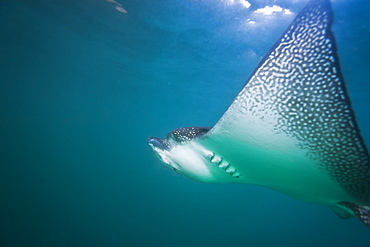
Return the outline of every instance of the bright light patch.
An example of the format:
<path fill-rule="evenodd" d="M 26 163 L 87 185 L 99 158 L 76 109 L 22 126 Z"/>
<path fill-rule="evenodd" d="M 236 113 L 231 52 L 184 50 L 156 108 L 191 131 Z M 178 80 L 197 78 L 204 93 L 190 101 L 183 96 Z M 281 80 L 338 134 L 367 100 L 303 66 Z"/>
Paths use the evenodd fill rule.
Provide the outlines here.
<path fill-rule="evenodd" d="M 231 5 L 236 4 L 240 4 L 244 7 L 246 8 L 250 8 L 251 5 L 248 1 L 244 0 L 226 0 L 227 3 Z"/>
<path fill-rule="evenodd" d="M 272 5 L 274 6 L 267 6 L 263 8 L 258 9 L 253 13 L 261 13 L 265 15 L 271 15 L 282 12 L 285 14 L 292 14 L 292 12 L 288 9 L 284 9 L 281 7 L 277 5 Z"/>
<path fill-rule="evenodd" d="M 284 9 L 284 14 L 293 14 L 293 12 L 292 12 L 288 9 Z"/>
<path fill-rule="evenodd" d="M 122 5 L 122 4 L 119 3 L 114 0 L 106 0 L 107 2 L 112 3 L 116 5 L 115 8 L 116 10 L 122 13 L 126 13 L 124 14 L 128 13 L 127 10 L 124 9 Z"/>
<path fill-rule="evenodd" d="M 124 13 L 128 13 L 124 8 L 120 6 L 117 6 L 114 8 L 120 12 Z"/>
<path fill-rule="evenodd" d="M 246 8 L 249 8 L 251 5 L 248 1 L 242 0 L 238 1 Z"/>

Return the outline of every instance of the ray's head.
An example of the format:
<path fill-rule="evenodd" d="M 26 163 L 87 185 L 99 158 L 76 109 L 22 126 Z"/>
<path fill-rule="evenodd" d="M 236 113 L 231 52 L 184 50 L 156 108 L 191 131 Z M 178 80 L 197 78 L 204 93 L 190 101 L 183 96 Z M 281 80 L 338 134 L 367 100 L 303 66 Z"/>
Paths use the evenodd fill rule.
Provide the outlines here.
<path fill-rule="evenodd" d="M 162 162 L 171 169 L 179 173 L 187 176 L 199 181 L 206 182 L 227 182 L 239 180 L 240 173 L 222 157 L 207 149 L 202 145 L 199 144 L 200 141 L 207 138 L 207 134 L 211 128 L 209 127 L 188 127 L 175 129 L 168 133 L 167 137 L 164 140 L 156 137 L 149 137 L 147 141 L 149 145 L 154 151 Z"/>
<path fill-rule="evenodd" d="M 156 137 L 148 137 L 147 142 L 163 163 L 177 172 L 182 173 L 184 169 L 179 163 L 181 163 L 176 156 L 178 150 L 185 144 L 203 135 L 209 131 L 212 127 L 188 127 L 184 128 L 180 128 L 170 131 L 165 139 L 161 139 Z"/>
<path fill-rule="evenodd" d="M 180 128 L 170 131 L 165 139 L 161 139 L 156 137 L 149 137 L 147 141 L 149 145 L 165 165 L 178 173 L 185 175 L 199 181 L 206 182 L 211 182 L 215 180 L 209 160 L 212 154 L 197 144 L 196 140 L 206 134 L 211 128 L 209 127 L 187 127 L 185 128 Z"/>

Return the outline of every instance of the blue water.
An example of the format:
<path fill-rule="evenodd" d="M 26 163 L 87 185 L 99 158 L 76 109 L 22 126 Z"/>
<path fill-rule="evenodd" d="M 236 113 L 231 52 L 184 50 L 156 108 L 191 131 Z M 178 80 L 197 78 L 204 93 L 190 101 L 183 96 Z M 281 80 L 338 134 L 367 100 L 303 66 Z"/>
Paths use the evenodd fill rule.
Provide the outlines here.
<path fill-rule="evenodd" d="M 108 2 L 103 0 L 2 0 L 0 4 L 0 231 L 0 246 L 337 246 L 370 246 L 370 230 L 357 219 L 342 220 L 326 207 L 296 200 L 269 189 L 249 185 L 227 184 L 203 184 L 175 173 L 160 163 L 145 141 L 148 136 L 164 137 L 171 129 L 187 126 L 212 126 L 227 108 L 264 55 L 307 1 L 280 0 L 248 1 L 253 5 L 248 9 L 238 1 L 224 0 L 175 1 L 171 0 L 152 0 Z M 354 109 L 365 140 L 370 145 L 369 111 L 370 101 L 370 2 L 366 0 L 339 0 L 332 3 L 335 19 L 333 28 L 337 41 L 342 68 Z M 257 9 L 276 4 L 294 13 L 269 15 L 252 13 Z M 128 13 L 118 11 L 115 7 L 123 7 Z"/>

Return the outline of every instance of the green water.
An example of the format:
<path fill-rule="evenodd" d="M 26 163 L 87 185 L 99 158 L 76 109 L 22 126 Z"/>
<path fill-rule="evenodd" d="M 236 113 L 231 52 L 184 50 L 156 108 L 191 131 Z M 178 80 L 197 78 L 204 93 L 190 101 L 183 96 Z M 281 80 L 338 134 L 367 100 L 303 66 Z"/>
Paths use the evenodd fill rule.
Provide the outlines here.
<path fill-rule="evenodd" d="M 172 172 L 157 159 L 146 143 L 147 136 L 164 137 L 170 129 L 186 126 L 213 126 L 230 104 L 258 63 L 303 5 L 305 1 L 248 1 L 253 5 L 247 9 L 240 4 L 225 0 L 175 1 L 119 1 L 127 13 L 116 11 L 117 4 L 101 0 L 82 1 L 62 0 L 3 0 L 0 4 L 0 148 L 1 152 L 0 181 L 0 246 L 369 246 L 370 231 L 358 219 L 342 220 L 328 208 L 299 201 L 262 187 L 236 184 L 203 184 Z M 347 0 L 332 3 L 335 19 L 333 29 L 337 39 L 340 58 L 352 103 L 365 140 L 370 144 L 369 83 L 370 3 L 366 0 Z M 260 8 L 275 4 L 291 10 L 294 14 L 259 15 L 253 12 Z M 257 29 L 246 25 L 248 19 L 256 21 Z"/>

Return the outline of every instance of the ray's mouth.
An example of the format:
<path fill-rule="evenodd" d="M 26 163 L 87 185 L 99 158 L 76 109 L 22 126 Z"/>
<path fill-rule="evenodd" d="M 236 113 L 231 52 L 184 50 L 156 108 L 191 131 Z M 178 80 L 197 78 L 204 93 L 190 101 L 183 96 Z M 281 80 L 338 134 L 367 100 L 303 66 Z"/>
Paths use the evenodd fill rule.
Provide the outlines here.
<path fill-rule="evenodd" d="M 146 140 L 149 145 L 153 150 L 160 160 L 161 160 L 167 165 L 171 168 L 176 169 L 178 170 L 177 166 L 176 168 L 175 166 L 171 160 L 170 155 L 170 147 L 166 139 L 162 139 L 155 137 L 150 137 Z"/>

